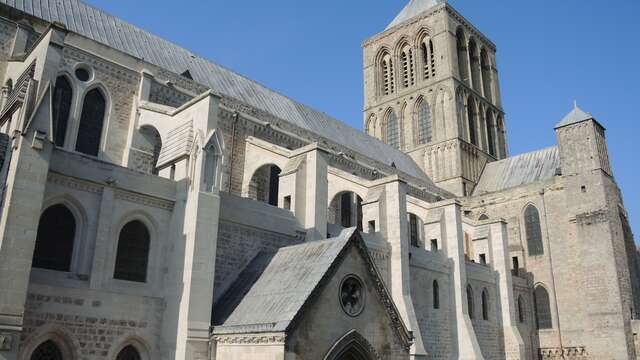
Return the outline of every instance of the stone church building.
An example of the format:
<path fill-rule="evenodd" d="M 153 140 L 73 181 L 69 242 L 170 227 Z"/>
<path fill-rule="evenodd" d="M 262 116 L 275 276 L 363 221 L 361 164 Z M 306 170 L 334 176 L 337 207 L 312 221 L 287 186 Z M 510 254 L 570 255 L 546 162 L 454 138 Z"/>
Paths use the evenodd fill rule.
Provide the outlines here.
<path fill-rule="evenodd" d="M 640 263 L 621 194 L 611 170 L 603 123 L 576 106 L 554 128 L 558 146 L 514 156 L 509 155 L 506 118 L 502 107 L 495 44 L 445 1 L 411 0 L 387 28 L 364 42 L 364 133 L 78 0 L 0 0 L 0 360 L 175 360 L 636 359 L 640 308 Z"/>

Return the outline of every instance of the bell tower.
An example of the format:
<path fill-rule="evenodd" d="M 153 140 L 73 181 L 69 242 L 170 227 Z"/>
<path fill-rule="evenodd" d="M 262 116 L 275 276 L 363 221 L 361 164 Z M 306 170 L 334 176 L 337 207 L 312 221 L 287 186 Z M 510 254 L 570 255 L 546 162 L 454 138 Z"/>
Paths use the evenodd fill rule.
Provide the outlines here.
<path fill-rule="evenodd" d="M 364 42 L 364 89 L 365 93 L 364 128 L 367 133 L 409 154 L 435 183 L 457 195 L 464 196 L 472 192 L 486 163 L 507 157 L 505 127 L 499 87 L 495 45 L 444 0 L 411 0 L 384 31 Z"/>

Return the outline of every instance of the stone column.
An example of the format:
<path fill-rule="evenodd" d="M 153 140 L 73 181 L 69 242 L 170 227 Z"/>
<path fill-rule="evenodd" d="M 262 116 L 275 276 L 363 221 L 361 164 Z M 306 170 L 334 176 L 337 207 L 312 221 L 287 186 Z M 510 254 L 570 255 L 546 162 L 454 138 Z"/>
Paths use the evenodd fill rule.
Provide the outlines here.
<path fill-rule="evenodd" d="M 414 342 L 410 350 L 411 359 L 425 359 L 427 355 L 411 297 L 411 280 L 409 250 L 410 246 L 409 239 L 406 203 L 406 185 L 397 176 L 393 176 L 385 184 L 381 185 L 384 189 L 383 202 L 383 208 L 380 225 L 383 236 L 390 244 L 389 288 L 395 303 L 407 327 L 414 334 Z"/>
<path fill-rule="evenodd" d="M 499 323 L 502 322 L 504 337 L 504 343 L 506 359 L 526 359 L 525 349 L 525 345 L 517 326 L 516 313 L 517 311 L 514 298 L 512 276 L 510 271 L 509 254 L 508 249 L 507 224 L 503 219 L 490 224 L 490 233 L 489 244 L 492 255 L 492 264 L 493 268 L 497 273 L 497 284 L 499 316 Z"/>
<path fill-rule="evenodd" d="M 454 339 L 457 339 L 457 356 L 451 357 L 462 360 L 471 359 L 475 360 L 484 359 L 474 331 L 472 323 L 468 313 L 468 307 L 466 299 L 467 278 L 466 271 L 466 262 L 464 254 L 464 240 L 462 226 L 460 203 L 454 199 L 450 201 L 443 202 L 442 206 L 443 212 L 443 249 L 446 253 L 447 257 L 452 260 L 452 271 L 451 276 L 453 291 L 453 300 L 450 306 L 455 310 L 451 312 L 453 324 L 451 324 L 452 331 L 455 333 Z"/>

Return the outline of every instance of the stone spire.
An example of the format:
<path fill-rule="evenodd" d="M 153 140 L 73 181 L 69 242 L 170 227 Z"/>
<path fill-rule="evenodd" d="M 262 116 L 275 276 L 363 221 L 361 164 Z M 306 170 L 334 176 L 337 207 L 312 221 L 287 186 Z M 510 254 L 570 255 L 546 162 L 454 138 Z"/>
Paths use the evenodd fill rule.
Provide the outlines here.
<path fill-rule="evenodd" d="M 424 12 L 439 4 L 446 2 L 448 0 L 411 0 L 396 17 L 387 27 L 385 30 L 391 28 Z"/>

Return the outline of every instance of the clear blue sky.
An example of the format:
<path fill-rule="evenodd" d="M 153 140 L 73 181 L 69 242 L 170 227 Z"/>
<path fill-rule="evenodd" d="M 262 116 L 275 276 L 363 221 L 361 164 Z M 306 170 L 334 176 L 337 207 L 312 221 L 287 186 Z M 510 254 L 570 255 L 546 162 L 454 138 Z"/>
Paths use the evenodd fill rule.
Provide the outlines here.
<path fill-rule="evenodd" d="M 640 1 L 551 0 L 531 1 L 497 0 L 490 1 L 452 0 L 451 4 L 497 45 L 502 97 L 507 119 L 511 155 L 555 145 L 554 124 L 570 111 L 575 98 L 582 109 L 592 113 L 606 128 L 615 175 L 623 192 L 636 237 L 640 241 L 640 187 L 636 187 L 640 153 L 634 142 L 640 142 L 638 116 L 632 107 L 640 105 L 640 52 L 638 22 Z M 214 0 L 161 1 L 157 0 L 88 0 L 92 4 L 289 96 L 361 129 L 363 100 L 361 42 L 367 38 L 383 30 L 409 0 L 325 0 L 321 1 L 281 0 L 262 1 Z"/>

